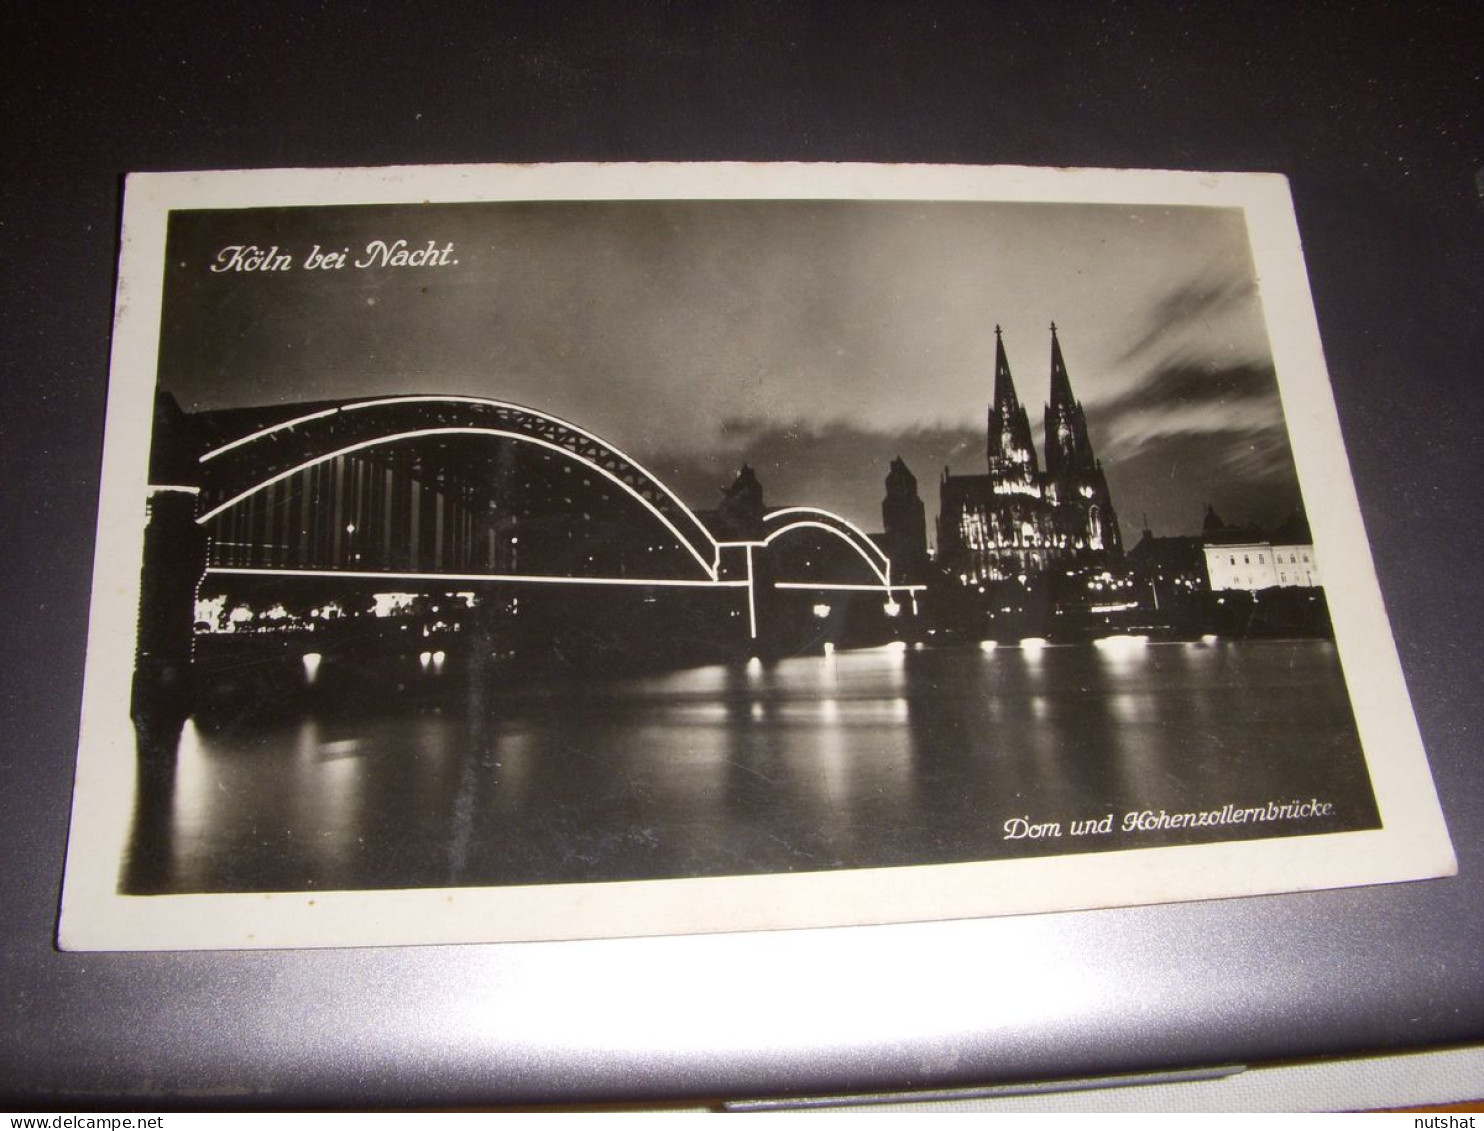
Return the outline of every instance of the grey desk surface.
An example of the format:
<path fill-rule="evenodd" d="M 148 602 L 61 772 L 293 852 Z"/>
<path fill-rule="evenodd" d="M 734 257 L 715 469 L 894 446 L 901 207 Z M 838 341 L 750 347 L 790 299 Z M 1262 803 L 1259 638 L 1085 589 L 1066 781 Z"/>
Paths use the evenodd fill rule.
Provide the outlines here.
<path fill-rule="evenodd" d="M 240 17 L 210 7 L 155 13 L 79 5 L 6 13 L 0 232 L 6 410 L 1 416 L 4 614 L 0 619 L 0 794 L 7 842 L 0 874 L 0 1095 L 301 1104 L 337 1101 L 438 1103 L 869 1090 L 1076 1076 L 1474 1041 L 1484 1034 L 1484 828 L 1478 736 L 1481 354 L 1483 343 L 1479 10 L 1447 5 L 1025 5 L 753 3 L 695 6 L 552 4 L 502 7 L 258 6 Z M 64 955 L 52 949 L 76 736 L 106 379 L 120 178 L 127 170 L 566 159 L 866 160 L 1279 170 L 1291 178 L 1336 396 L 1396 638 L 1461 864 L 1457 879 L 1385 888 L 1004 920 L 731 937 L 311 953 Z"/>

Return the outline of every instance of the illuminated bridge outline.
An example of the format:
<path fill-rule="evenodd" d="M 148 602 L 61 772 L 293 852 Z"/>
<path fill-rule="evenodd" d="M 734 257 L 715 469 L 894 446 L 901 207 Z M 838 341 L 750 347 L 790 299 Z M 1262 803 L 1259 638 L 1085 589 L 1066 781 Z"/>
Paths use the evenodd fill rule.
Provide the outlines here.
<path fill-rule="evenodd" d="M 206 469 L 226 482 L 227 500 L 199 517 L 200 525 L 262 489 L 297 472 L 347 454 L 414 436 L 438 434 L 487 434 L 534 444 L 573 458 L 620 485 L 664 523 L 696 559 L 711 580 L 716 580 L 719 563 L 718 544 L 696 515 L 664 483 L 626 453 L 587 430 L 551 414 L 510 402 L 469 396 L 422 394 L 357 401 L 311 412 L 260 429 L 209 450 L 198 459 L 204 465 L 235 453 L 243 454 L 240 463 L 250 469 L 247 454 L 268 450 L 271 457 L 279 454 L 270 442 L 289 432 L 299 440 L 299 449 L 311 448 L 320 428 L 333 432 L 340 423 L 351 420 L 353 430 L 361 421 L 349 415 L 370 410 L 415 405 L 464 405 L 494 417 L 493 426 L 455 425 L 384 432 L 376 428 L 374 415 L 370 434 L 334 451 L 309 456 L 285 452 L 287 466 L 263 479 L 254 471 Z"/>
<path fill-rule="evenodd" d="M 364 450 L 415 438 L 443 435 L 481 435 L 535 445 L 573 459 L 616 483 L 660 520 L 697 561 L 706 576 L 696 579 L 615 578 L 484 572 L 416 572 L 211 566 L 205 572 L 215 575 L 352 578 L 362 580 L 600 586 L 747 588 L 750 637 L 758 638 L 753 551 L 799 528 L 817 528 L 844 540 L 865 562 L 881 584 L 782 581 L 771 583 L 774 590 L 875 591 L 892 599 L 893 592 L 907 592 L 916 608 L 916 593 L 926 586 L 891 584 L 891 560 L 857 525 L 823 508 L 789 507 L 770 512 L 763 517 L 764 539 L 753 541 L 718 541 L 679 497 L 639 463 L 595 434 L 550 414 L 505 401 L 466 396 L 409 395 L 354 402 L 314 411 L 255 431 L 214 448 L 198 458 L 203 465 L 238 451 L 245 457 L 259 444 L 293 432 L 303 446 L 314 442 L 302 427 L 322 421 L 336 422 L 351 412 L 413 404 L 460 404 L 492 411 L 503 420 L 531 424 L 528 430 L 467 425 L 441 425 L 376 434 L 307 458 L 290 454 L 287 465 L 256 480 L 195 518 L 201 526 L 252 496 L 307 469 Z M 722 552 L 727 549 L 743 549 L 746 569 L 744 578 L 721 578 Z"/>
<path fill-rule="evenodd" d="M 890 559 L 859 527 L 840 516 L 820 508 L 806 507 L 789 507 L 773 511 L 764 516 L 765 537 L 762 544 L 769 545 L 780 536 L 793 530 L 803 528 L 817 528 L 833 534 L 845 541 L 863 558 L 881 582 L 881 587 L 888 590 L 892 588 L 890 580 Z"/>
<path fill-rule="evenodd" d="M 226 500 L 199 517 L 196 523 L 203 525 L 220 514 L 274 484 L 308 469 L 366 449 L 422 437 L 446 435 L 480 435 L 506 439 L 533 444 L 575 459 L 610 479 L 639 501 L 665 525 L 695 558 L 713 583 L 717 580 L 717 543 L 701 528 L 712 551 L 710 562 L 664 513 L 632 486 L 606 468 L 591 462 L 565 448 L 543 439 L 499 429 L 455 426 L 413 430 L 391 434 L 360 442 L 317 456 L 279 472 Z"/>

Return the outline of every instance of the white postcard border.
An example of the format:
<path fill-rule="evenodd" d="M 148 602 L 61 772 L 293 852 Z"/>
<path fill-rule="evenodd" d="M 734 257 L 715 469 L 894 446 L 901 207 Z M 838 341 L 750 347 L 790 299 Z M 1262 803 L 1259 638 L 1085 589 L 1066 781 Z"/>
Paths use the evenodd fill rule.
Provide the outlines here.
<path fill-rule="evenodd" d="M 64 950 L 143 950 L 390 945 L 578 938 L 790 928 L 1031 913 L 1320 889 L 1449 875 L 1457 870 L 1374 573 L 1333 404 L 1287 182 L 1278 175 L 927 166 L 659 164 L 447 167 L 135 174 L 126 193 L 80 744 L 59 938 Z M 1322 559 L 1336 639 L 1381 818 L 1380 830 L 974 863 L 798 874 L 519 887 L 127 897 L 116 892 L 136 770 L 128 706 L 139 591 L 138 570 L 111 568 L 142 559 L 144 502 L 165 266 L 165 227 L 170 210 L 349 204 L 539 200 L 748 199 L 756 198 L 1159 204 L 1240 208 L 1244 211 L 1293 455 Z"/>

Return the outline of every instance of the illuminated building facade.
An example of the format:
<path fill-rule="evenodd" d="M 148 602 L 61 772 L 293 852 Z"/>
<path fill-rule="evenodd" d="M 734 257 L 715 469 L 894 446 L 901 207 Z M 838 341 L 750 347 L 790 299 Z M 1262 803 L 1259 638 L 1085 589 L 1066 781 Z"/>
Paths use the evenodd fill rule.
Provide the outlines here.
<path fill-rule="evenodd" d="M 1055 570 L 1117 564 L 1122 557 L 1121 535 L 1106 479 L 1089 439 L 1083 407 L 1074 397 L 1054 322 L 1051 346 L 1050 400 L 1045 409 L 1045 471 L 1039 465 L 1025 408 L 1019 400 L 1004 348 L 1001 330 L 997 325 L 994 397 L 988 411 L 986 475 L 942 475 L 938 532 L 938 564 L 965 586 L 1033 577 Z"/>
<path fill-rule="evenodd" d="M 1297 510 L 1269 537 L 1264 537 L 1259 528 L 1230 528 L 1211 523 L 1215 513 L 1209 509 L 1204 542 L 1205 561 L 1211 591 L 1243 590 L 1253 592 L 1276 588 L 1316 588 L 1322 585 L 1317 558 L 1307 520 L 1302 510 Z"/>

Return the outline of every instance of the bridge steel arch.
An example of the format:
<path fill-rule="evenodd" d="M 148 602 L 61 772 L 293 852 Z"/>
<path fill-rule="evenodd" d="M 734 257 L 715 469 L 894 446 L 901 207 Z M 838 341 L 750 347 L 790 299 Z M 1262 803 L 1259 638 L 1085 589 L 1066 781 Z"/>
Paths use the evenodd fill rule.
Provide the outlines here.
<path fill-rule="evenodd" d="M 763 517 L 763 544 L 768 545 L 784 534 L 800 528 L 814 528 L 823 530 L 843 540 L 862 557 L 886 590 L 891 588 L 891 563 L 884 551 L 854 524 L 839 516 L 823 509 L 806 507 L 791 507 L 773 511 Z"/>
<path fill-rule="evenodd" d="M 642 504 L 672 532 L 713 583 L 718 577 L 719 545 L 694 513 L 666 486 L 632 458 L 594 434 L 550 414 L 508 402 L 468 396 L 409 395 L 339 403 L 271 425 L 211 449 L 199 457 L 204 506 L 196 521 L 203 525 L 235 505 L 302 470 L 350 454 L 419 437 L 471 435 L 522 442 L 562 454 L 605 476 Z"/>

